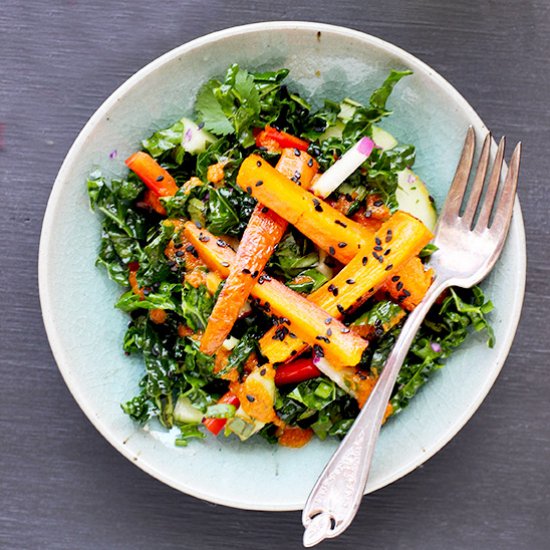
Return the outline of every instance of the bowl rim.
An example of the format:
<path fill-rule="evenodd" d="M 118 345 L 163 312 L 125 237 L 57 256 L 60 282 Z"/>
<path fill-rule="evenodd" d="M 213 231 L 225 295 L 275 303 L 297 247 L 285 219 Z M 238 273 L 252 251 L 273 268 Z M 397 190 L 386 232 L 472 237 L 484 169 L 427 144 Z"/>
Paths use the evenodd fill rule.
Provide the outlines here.
<path fill-rule="evenodd" d="M 296 511 L 302 506 L 264 503 L 260 504 L 222 498 L 186 485 L 172 478 L 143 460 L 135 461 L 135 455 L 111 431 L 105 421 L 97 417 L 93 409 L 87 405 L 71 369 L 66 367 L 70 362 L 59 339 L 55 323 L 54 305 L 47 290 L 50 271 L 48 259 L 48 252 L 52 244 L 54 216 L 54 208 L 61 194 L 71 166 L 79 154 L 82 146 L 97 124 L 117 101 L 151 73 L 164 64 L 197 48 L 231 37 L 268 30 L 273 31 L 296 30 L 326 32 L 357 39 L 397 57 L 413 69 L 417 69 L 426 74 L 446 91 L 476 125 L 477 129 L 487 129 L 480 117 L 461 94 L 437 72 L 415 56 L 389 42 L 364 32 L 346 27 L 323 23 L 303 21 L 265 21 L 226 28 L 198 37 L 163 54 L 142 67 L 115 90 L 100 106 L 82 128 L 69 150 L 58 172 L 50 194 L 42 224 L 38 258 L 38 277 L 40 302 L 45 329 L 55 361 L 66 384 L 82 411 L 105 439 L 131 462 L 155 478 L 171 487 L 191 496 L 214 503 L 241 509 L 271 511 Z M 514 208 L 514 219 L 511 227 L 516 233 L 517 250 L 514 250 L 515 268 L 519 275 L 520 285 L 512 297 L 512 314 L 501 342 L 492 375 L 480 390 L 476 400 L 455 419 L 443 436 L 425 448 L 425 452 L 414 459 L 404 463 L 399 469 L 381 478 L 368 492 L 373 492 L 394 482 L 420 466 L 445 446 L 463 427 L 479 407 L 491 389 L 506 360 L 518 326 L 525 292 L 526 268 L 526 245 L 524 224 L 519 200 L 517 196 Z"/>

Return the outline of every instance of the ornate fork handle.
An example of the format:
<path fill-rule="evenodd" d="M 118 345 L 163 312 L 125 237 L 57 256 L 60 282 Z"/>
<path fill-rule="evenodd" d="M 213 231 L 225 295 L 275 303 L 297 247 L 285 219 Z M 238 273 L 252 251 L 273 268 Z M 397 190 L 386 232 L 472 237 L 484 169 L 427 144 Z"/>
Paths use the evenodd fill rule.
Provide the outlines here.
<path fill-rule="evenodd" d="M 302 519 L 305 530 L 303 541 L 305 547 L 311 547 L 326 538 L 336 537 L 350 525 L 356 513 L 362 499 L 375 447 L 386 408 L 399 371 L 415 336 L 422 322 L 435 300 L 451 282 L 440 279 L 435 280 L 423 300 L 412 312 L 405 323 L 395 345 L 386 362 L 374 391 L 363 407 L 352 427 L 325 468 L 314 487 L 303 510 Z"/>

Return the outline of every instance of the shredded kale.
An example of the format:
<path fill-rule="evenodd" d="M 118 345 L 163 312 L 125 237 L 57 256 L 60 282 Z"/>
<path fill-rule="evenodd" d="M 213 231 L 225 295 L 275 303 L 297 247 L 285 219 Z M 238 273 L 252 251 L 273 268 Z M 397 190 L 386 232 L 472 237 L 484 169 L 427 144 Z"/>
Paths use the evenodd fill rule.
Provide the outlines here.
<path fill-rule="evenodd" d="M 175 426 L 181 431 L 175 442 L 180 447 L 205 436 L 198 421 L 183 422 L 173 416 L 180 397 L 208 418 L 233 418 L 236 407 L 216 402 L 228 389 L 228 382 L 223 377 L 234 371 L 242 380 L 251 354 L 259 354 L 258 341 L 272 323 L 257 302 L 233 328 L 230 335 L 238 341 L 223 363 L 201 352 L 196 334 L 206 329 L 221 283 L 215 293 L 204 284 L 189 283 L 184 252 L 170 260 L 165 253 L 168 244 L 186 246 L 173 221 L 166 221 L 147 204 L 144 184 L 133 174 L 109 180 L 95 170 L 86 181 L 91 208 L 101 215 L 102 227 L 97 265 L 105 269 L 109 277 L 125 289 L 115 306 L 132 317 L 123 341 L 124 352 L 142 356 L 144 365 L 136 395 L 121 405 L 124 412 L 141 424 L 155 417 L 167 428 Z M 211 133 L 203 147 L 191 154 L 182 147 L 185 118 L 157 131 L 141 142 L 144 149 L 174 177 L 180 190 L 173 196 L 159 199 L 167 212 L 166 219 L 190 220 L 227 240 L 241 237 L 257 202 L 237 186 L 236 178 L 243 159 L 253 152 L 260 152 L 273 165 L 278 156 L 256 148 L 255 132 L 269 125 L 310 141 L 309 151 L 325 171 L 362 137 L 373 133 L 373 126 L 392 113 L 387 103 L 395 85 L 411 71 L 392 71 L 365 105 L 348 98 L 338 103 L 327 99 L 317 111 L 286 84 L 288 69 L 255 73 L 235 65 L 230 66 L 223 78 L 210 80 L 201 87 L 196 98 L 194 120 Z M 486 316 L 493 307 L 478 287 L 468 290 L 451 289 L 443 302 L 433 308 L 418 334 L 401 371 L 392 398 L 393 415 L 400 412 L 471 331 L 485 331 L 490 347 L 495 338 Z M 324 375 L 277 389 L 275 409 L 280 419 L 288 425 L 312 429 L 320 439 L 345 436 L 359 411 L 356 401 Z M 393 211 L 397 208 L 396 193 L 399 172 L 415 163 L 415 148 L 411 145 L 399 144 L 388 150 L 375 149 L 367 161 L 338 188 L 328 200 L 346 199 L 348 217 L 362 211 L 373 194 Z M 267 266 L 268 273 L 304 295 L 319 289 L 327 280 L 320 267 L 320 254 L 312 242 L 294 229 L 288 229 Z M 363 367 L 380 373 L 402 327 L 402 309 L 390 300 L 371 301 L 345 320 L 349 324 L 375 327 Z M 277 442 L 277 426 L 268 423 L 258 433 L 270 442 Z M 223 181 L 209 182 L 209 167 L 219 163 L 223 168 Z M 428 244 L 419 255 L 426 261 L 435 248 Z M 161 311 L 161 323 L 153 320 Z M 129 276 L 136 277 L 130 289 Z M 197 271 L 205 275 L 206 266 Z"/>

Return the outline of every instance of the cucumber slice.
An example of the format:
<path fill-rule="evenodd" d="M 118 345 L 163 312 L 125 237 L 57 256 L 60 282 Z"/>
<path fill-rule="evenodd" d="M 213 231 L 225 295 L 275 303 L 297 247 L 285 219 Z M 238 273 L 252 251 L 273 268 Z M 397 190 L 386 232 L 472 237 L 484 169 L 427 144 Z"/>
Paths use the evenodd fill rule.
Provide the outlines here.
<path fill-rule="evenodd" d="M 398 187 L 396 193 L 396 198 L 398 203 L 399 209 L 411 214 L 423 222 L 429 229 L 433 231 L 437 220 L 437 214 L 431 198 L 425 185 L 419 177 L 411 170 L 408 168 L 398 173 Z"/>
<path fill-rule="evenodd" d="M 262 429 L 265 423 L 252 419 L 248 414 L 244 412 L 242 408 L 239 408 L 236 412 L 234 417 L 228 421 L 226 429 L 238 436 L 241 441 L 245 441 Z"/>
<path fill-rule="evenodd" d="M 376 145 L 383 150 L 389 150 L 394 148 L 398 143 L 394 136 L 385 130 L 377 126 L 373 125 L 371 128 L 371 136 Z"/>
<path fill-rule="evenodd" d="M 173 413 L 176 423 L 183 424 L 198 424 L 201 422 L 204 415 L 200 410 L 195 407 L 187 397 L 180 395 L 177 400 Z"/>
<path fill-rule="evenodd" d="M 193 121 L 187 118 L 182 118 L 183 127 L 181 143 L 183 149 L 189 153 L 195 155 L 204 151 L 209 144 L 215 142 L 216 138 L 211 134 L 202 128 L 201 128 Z"/>

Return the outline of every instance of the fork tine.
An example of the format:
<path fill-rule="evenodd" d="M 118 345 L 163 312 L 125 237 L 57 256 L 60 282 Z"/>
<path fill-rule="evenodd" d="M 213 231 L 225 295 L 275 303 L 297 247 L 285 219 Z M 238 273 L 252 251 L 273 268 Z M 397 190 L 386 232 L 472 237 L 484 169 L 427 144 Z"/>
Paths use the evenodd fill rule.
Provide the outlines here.
<path fill-rule="evenodd" d="M 453 218 L 457 217 L 460 209 L 470 174 L 475 146 L 475 134 L 473 129 L 470 125 L 467 132 L 464 145 L 458 165 L 446 200 L 443 207 L 440 219 L 447 218 Z"/>
<path fill-rule="evenodd" d="M 470 195 L 465 209 L 462 218 L 467 227 L 471 227 L 482 191 L 487 171 L 491 140 L 491 135 L 489 132 L 485 138 L 483 145 L 482 150 L 478 164 L 476 175 L 473 183 Z"/>
<path fill-rule="evenodd" d="M 496 208 L 496 212 L 491 227 L 491 231 L 499 232 L 502 236 L 502 241 L 506 237 L 507 231 L 511 220 L 518 180 L 521 152 L 522 145 L 520 141 L 516 146 L 510 160 L 508 171 L 499 202 Z"/>
<path fill-rule="evenodd" d="M 475 227 L 475 231 L 482 231 L 487 228 L 490 217 L 498 188 L 501 175 L 505 144 L 505 137 L 502 137 L 499 143 L 492 170 L 487 188 L 486 194 L 482 203 L 478 220 Z"/>

